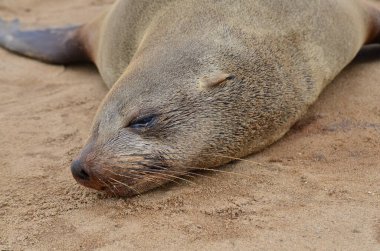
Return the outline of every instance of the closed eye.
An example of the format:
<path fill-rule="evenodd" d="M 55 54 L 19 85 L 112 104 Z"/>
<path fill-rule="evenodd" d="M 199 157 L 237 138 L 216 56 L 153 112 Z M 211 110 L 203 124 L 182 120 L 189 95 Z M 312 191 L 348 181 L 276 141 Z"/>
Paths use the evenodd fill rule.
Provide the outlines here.
<path fill-rule="evenodd" d="M 146 115 L 148 116 L 144 116 L 131 121 L 128 127 L 134 129 L 143 129 L 151 127 L 154 123 L 156 119 L 156 115 Z"/>

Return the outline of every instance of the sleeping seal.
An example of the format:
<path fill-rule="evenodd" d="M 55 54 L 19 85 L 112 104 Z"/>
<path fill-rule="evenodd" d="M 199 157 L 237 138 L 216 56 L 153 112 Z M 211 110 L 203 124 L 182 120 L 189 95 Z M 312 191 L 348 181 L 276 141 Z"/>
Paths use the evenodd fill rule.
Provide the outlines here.
<path fill-rule="evenodd" d="M 377 3 L 361 0 L 257 0 L 253 1 L 239 0 L 118 0 L 104 14 L 84 25 L 52 29 L 22 30 L 17 22 L 0 21 L 0 45 L 12 51 L 50 63 L 63 64 L 86 61 L 94 62 L 110 91 L 98 110 L 88 141 L 71 167 L 73 175 L 81 185 L 123 196 L 130 196 L 144 192 L 187 174 L 192 170 L 215 168 L 237 158 L 243 157 L 260 150 L 281 138 L 317 98 L 326 85 L 353 59 L 363 45 L 379 42 L 380 14 Z"/>

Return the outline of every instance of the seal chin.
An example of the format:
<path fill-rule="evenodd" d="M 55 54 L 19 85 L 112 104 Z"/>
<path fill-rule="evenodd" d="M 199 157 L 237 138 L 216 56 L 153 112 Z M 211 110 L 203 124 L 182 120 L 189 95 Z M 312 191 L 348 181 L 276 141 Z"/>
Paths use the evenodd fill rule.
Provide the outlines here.
<path fill-rule="evenodd" d="M 120 178 L 128 176 L 116 173 L 116 170 L 112 171 L 111 168 L 102 168 L 96 165 L 95 166 L 91 163 L 84 162 L 82 157 L 80 157 L 73 161 L 71 167 L 71 171 L 74 178 L 79 184 L 89 188 L 104 192 L 108 194 L 113 196 L 124 197 L 130 197 L 141 194 L 145 189 L 138 190 L 134 188 L 135 184 L 134 179 L 126 179 L 128 178 L 120 179 Z M 150 186 L 145 185 L 144 180 L 138 182 L 146 187 Z M 110 170 L 107 173 L 101 170 L 104 169 Z M 99 171 L 94 171 L 96 169 Z"/>

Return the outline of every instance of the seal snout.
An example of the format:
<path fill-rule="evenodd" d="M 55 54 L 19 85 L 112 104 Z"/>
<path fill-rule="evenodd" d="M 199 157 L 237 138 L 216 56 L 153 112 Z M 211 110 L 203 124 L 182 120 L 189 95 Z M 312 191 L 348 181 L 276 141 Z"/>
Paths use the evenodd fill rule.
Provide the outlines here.
<path fill-rule="evenodd" d="M 78 158 L 72 162 L 71 169 L 72 174 L 76 181 L 80 184 L 86 187 L 98 190 L 103 190 L 105 189 L 103 185 L 99 183 L 99 181 L 94 175 L 87 164 L 80 158 Z"/>
<path fill-rule="evenodd" d="M 86 171 L 80 160 L 74 160 L 71 166 L 71 170 L 72 174 L 76 180 L 83 181 L 88 181 L 90 180 L 90 176 L 88 172 L 89 171 Z"/>

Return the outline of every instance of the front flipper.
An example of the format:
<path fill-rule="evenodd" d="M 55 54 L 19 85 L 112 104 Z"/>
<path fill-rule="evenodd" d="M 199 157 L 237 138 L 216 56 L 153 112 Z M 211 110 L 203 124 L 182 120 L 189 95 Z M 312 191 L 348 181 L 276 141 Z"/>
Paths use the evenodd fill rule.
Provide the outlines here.
<path fill-rule="evenodd" d="M 0 46 L 18 54 L 40 60 L 48 63 L 59 64 L 65 64 L 89 61 L 85 48 L 80 39 L 80 28 L 83 26 L 74 26 L 52 29 L 28 30 L 21 30 L 19 23 L 17 20 L 11 22 L 7 22 L 1 19 L 0 20 Z"/>

